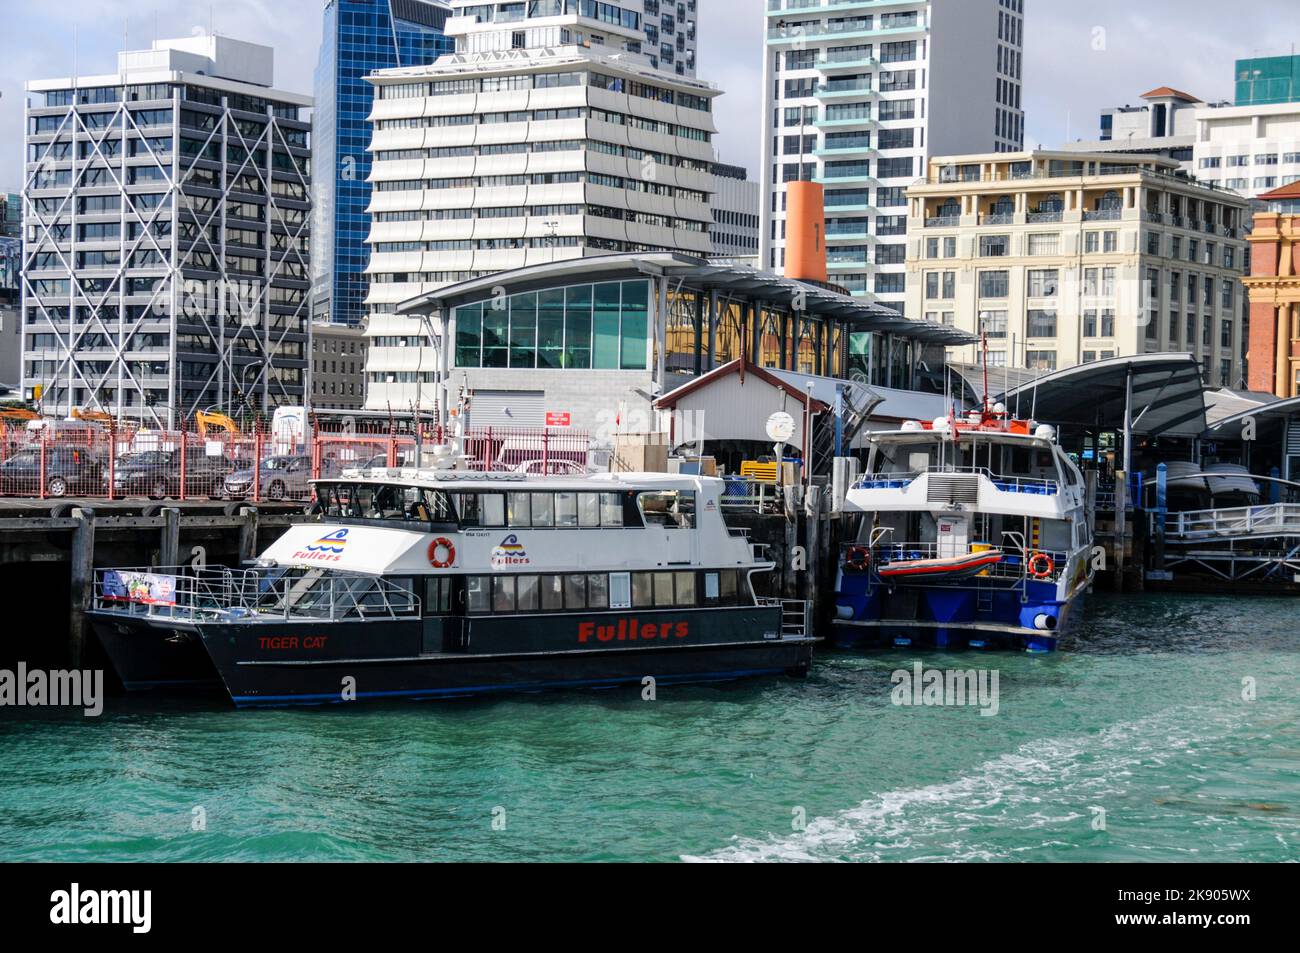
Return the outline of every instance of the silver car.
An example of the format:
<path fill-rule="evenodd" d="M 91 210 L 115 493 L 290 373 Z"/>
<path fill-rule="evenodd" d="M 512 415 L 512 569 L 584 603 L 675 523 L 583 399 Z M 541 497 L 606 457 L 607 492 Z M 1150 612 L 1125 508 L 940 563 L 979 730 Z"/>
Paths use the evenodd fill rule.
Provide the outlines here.
<path fill-rule="evenodd" d="M 267 500 L 306 499 L 311 494 L 312 460 L 311 456 L 272 456 L 262 460 L 257 472 L 259 488 L 257 495 Z M 245 499 L 253 495 L 254 470 L 250 468 L 231 473 L 224 481 L 223 496 L 229 499 Z"/>

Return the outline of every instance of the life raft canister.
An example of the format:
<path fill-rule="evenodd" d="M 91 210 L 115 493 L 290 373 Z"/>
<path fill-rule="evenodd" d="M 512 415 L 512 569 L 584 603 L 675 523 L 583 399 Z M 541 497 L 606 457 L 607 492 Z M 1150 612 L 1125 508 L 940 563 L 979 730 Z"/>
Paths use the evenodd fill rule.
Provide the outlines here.
<path fill-rule="evenodd" d="M 1028 568 L 1031 575 L 1037 579 L 1046 579 L 1053 575 L 1055 568 L 1054 561 L 1051 556 L 1043 552 L 1036 552 L 1029 558 Z"/>
<path fill-rule="evenodd" d="M 871 556 L 869 548 L 865 546 L 853 546 L 848 549 L 846 556 L 846 567 L 855 571 L 863 571 L 867 569 L 870 563 Z"/>
<path fill-rule="evenodd" d="M 433 540 L 428 549 L 428 559 L 432 567 L 436 569 L 444 569 L 449 568 L 454 564 L 456 557 L 456 551 L 453 542 L 443 536 Z M 445 558 L 439 558 L 439 550 L 445 552 Z"/>

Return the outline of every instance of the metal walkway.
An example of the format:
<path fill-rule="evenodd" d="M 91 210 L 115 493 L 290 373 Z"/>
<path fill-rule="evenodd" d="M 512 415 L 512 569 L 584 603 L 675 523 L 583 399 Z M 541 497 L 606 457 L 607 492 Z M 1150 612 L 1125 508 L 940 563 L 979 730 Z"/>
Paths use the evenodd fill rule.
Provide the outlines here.
<path fill-rule="evenodd" d="M 1300 504 L 1270 504 L 1255 506 L 1169 513 L 1165 522 L 1166 567 L 1195 566 L 1223 579 L 1235 581 L 1286 576 L 1288 582 L 1300 580 Z"/>

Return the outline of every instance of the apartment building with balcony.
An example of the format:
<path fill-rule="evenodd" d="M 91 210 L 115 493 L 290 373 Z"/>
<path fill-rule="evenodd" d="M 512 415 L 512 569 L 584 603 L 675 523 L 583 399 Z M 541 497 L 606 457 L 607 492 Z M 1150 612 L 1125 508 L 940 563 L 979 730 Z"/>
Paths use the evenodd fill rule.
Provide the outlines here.
<path fill-rule="evenodd" d="M 22 296 L 24 396 L 52 415 L 87 407 L 157 427 L 175 427 L 198 411 L 213 407 L 236 413 L 304 403 L 308 379 L 310 247 L 309 97 L 273 88 L 273 50 L 227 37 L 203 35 L 155 42 L 150 50 L 121 52 L 116 72 L 27 82 Z"/>
<path fill-rule="evenodd" d="M 698 42 L 697 0 L 643 0 L 642 27 L 645 37 L 642 48 L 652 67 L 683 76 L 696 76 Z"/>
<path fill-rule="evenodd" d="M 449 285 L 520 268 L 615 253 L 681 251 L 700 256 L 712 255 L 715 86 L 654 67 L 646 52 L 642 0 L 622 3 L 552 0 L 529 4 L 455 2 L 445 31 L 455 39 L 456 51 L 425 67 L 379 71 L 369 78 L 376 88 L 371 178 L 372 189 L 367 334 L 367 406 L 374 410 L 432 408 L 437 400 L 438 342 L 429 321 L 396 313 L 398 303 Z M 528 326 L 522 315 L 508 330 L 509 347 L 485 344 L 475 387 L 545 368 L 551 349 L 539 345 L 536 315 Z"/>
<path fill-rule="evenodd" d="M 1019 153 L 936 157 L 930 161 L 925 180 L 908 189 L 909 213 L 907 312 L 985 337 L 990 366 L 1022 367 L 1045 372 L 1106 358 L 1169 351 L 1192 353 L 1200 362 L 1207 384 L 1237 387 L 1244 377 L 1246 299 L 1241 282 L 1245 270 L 1247 201 L 1236 193 L 1206 185 L 1179 173 L 1176 161 L 1155 156 L 1034 151 Z M 980 360 L 980 345 L 951 350 L 950 357 L 964 361 Z"/>
<path fill-rule="evenodd" d="M 1022 108 L 1023 0 L 767 0 L 761 178 L 764 183 L 761 260 L 765 267 L 780 270 L 785 264 L 787 224 L 786 182 L 811 179 L 825 186 L 825 233 L 831 279 L 857 296 L 901 311 L 906 295 L 905 244 L 908 224 L 906 188 L 924 174 L 927 157 L 938 154 L 1016 151 L 1023 147 L 1024 115 Z"/>

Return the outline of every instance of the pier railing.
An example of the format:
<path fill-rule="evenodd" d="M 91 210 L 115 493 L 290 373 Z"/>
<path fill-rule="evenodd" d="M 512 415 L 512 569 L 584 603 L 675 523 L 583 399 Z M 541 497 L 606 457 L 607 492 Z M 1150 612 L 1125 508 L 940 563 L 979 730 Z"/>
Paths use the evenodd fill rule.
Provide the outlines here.
<path fill-rule="evenodd" d="M 972 475 L 986 477 L 999 491 L 1039 495 L 1056 495 L 1059 491 L 1059 483 L 1054 480 L 1030 477 L 999 475 L 984 467 L 941 467 L 937 466 L 921 470 L 892 473 L 882 473 L 863 475 L 854 485 L 855 489 L 875 490 L 880 489 L 904 489 L 923 475 Z"/>
<path fill-rule="evenodd" d="M 438 426 L 424 426 L 419 433 L 393 425 L 361 424 L 349 419 L 309 422 L 306 428 L 269 430 L 257 424 L 247 432 L 196 425 L 200 429 L 154 430 L 95 420 L 39 420 L 0 423 L 0 496 L 46 499 L 51 498 L 115 499 L 138 498 L 186 500 L 309 501 L 313 496 L 312 480 L 339 476 L 348 468 L 380 468 L 418 465 L 419 450 L 443 442 L 448 435 Z M 468 429 L 461 444 L 471 469 L 482 471 L 524 470 L 537 475 L 586 473 L 592 446 L 587 432 L 565 428 L 482 428 Z"/>
<path fill-rule="evenodd" d="M 394 581 L 358 573 L 312 569 L 260 568 L 241 570 L 218 567 L 203 569 L 149 567 L 95 570 L 94 607 L 96 611 L 188 622 L 211 621 L 241 622 L 278 621 L 337 621 L 345 619 L 419 617 L 421 602 L 413 590 Z"/>
<path fill-rule="evenodd" d="M 1165 540 L 1176 543 L 1194 543 L 1215 540 L 1231 540 L 1285 536 L 1300 536 L 1300 504 L 1279 504 L 1182 512 L 1166 514 Z"/>

